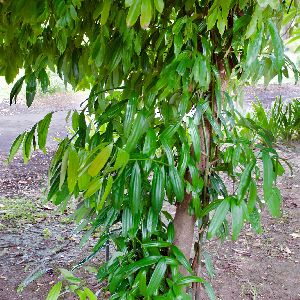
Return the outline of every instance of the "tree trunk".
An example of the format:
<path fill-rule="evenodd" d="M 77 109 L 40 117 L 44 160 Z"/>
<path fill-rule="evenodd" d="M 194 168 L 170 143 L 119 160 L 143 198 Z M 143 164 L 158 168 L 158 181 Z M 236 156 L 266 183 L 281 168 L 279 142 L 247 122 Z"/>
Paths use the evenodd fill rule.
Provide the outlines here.
<path fill-rule="evenodd" d="M 182 203 L 178 204 L 174 220 L 175 236 L 174 244 L 183 252 L 187 259 L 190 259 L 193 245 L 195 224 L 196 218 L 193 216 L 189 215 L 189 204 L 192 198 L 191 194 L 186 193 Z M 199 133 L 201 144 L 201 158 L 197 165 L 199 172 L 199 176 L 203 176 L 204 180 L 204 187 L 203 187 L 201 203 L 202 208 L 206 207 L 209 203 L 208 186 L 209 188 L 209 173 L 211 156 L 218 154 L 212 152 L 213 139 L 212 139 L 213 135 L 211 125 L 207 119 L 203 118 L 203 122 L 199 126 Z M 209 221 L 206 215 L 202 220 L 202 225 L 198 233 L 198 242 L 195 243 L 195 253 L 192 266 L 194 272 L 196 276 L 201 276 L 201 244 L 200 242 L 206 227 Z M 227 83 L 226 74 L 223 62 L 217 59 L 216 59 L 221 81 L 221 89 L 222 93 L 226 89 Z M 219 123 L 216 101 L 212 83 L 210 89 L 210 93 L 211 97 L 210 101 L 210 105 L 217 122 Z M 195 300 L 200 299 L 201 288 L 201 284 L 197 283 L 192 285 L 193 299 Z M 186 177 L 187 181 L 191 182 L 191 178 L 189 173 L 187 170 Z M 180 271 L 185 275 L 187 275 L 185 269 Z M 193 155 L 193 149 L 191 149 L 191 154 Z M 213 160 L 217 159 L 213 156 Z"/>
<path fill-rule="evenodd" d="M 194 216 L 189 215 L 188 210 L 189 204 L 191 200 L 191 194 L 186 193 L 183 202 L 178 205 L 176 209 L 176 212 L 174 220 L 175 236 L 174 244 L 181 250 L 187 259 L 189 259 L 191 255 L 191 251 L 192 247 L 194 234 L 195 218 Z M 186 269 L 180 271 L 187 275 Z"/>

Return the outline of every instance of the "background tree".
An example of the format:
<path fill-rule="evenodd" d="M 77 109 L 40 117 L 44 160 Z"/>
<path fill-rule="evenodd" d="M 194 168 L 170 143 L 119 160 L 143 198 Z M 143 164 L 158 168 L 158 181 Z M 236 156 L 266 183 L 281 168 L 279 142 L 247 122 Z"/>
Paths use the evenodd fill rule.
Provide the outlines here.
<path fill-rule="evenodd" d="M 180 296 L 189 299 L 188 293 L 184 287 L 193 283 L 193 298 L 199 299 L 199 283 L 204 283 L 211 298 L 214 298 L 209 284 L 199 277 L 202 242 L 215 236 L 223 237 L 229 234 L 227 216 L 231 215 L 232 238 L 236 240 L 245 221 L 250 221 L 256 231 L 260 231 L 260 208 L 264 205 L 257 193 L 257 179 L 263 178 L 263 197 L 272 215 L 280 215 L 281 195 L 275 184 L 277 176 L 284 172 L 276 151 L 272 147 L 272 135 L 253 122 L 236 112 L 234 100 L 239 99 L 238 86 L 247 82 L 255 83 L 263 76 L 266 84 L 277 75 L 280 83 L 283 76 L 289 76 L 288 69 L 292 70 L 297 80 L 298 72 L 291 60 L 285 56 L 280 29 L 291 8 L 297 11 L 297 1 L 260 0 L 202 1 L 125 0 L 114 1 L 70 0 L 5 0 L 0 2 L 0 74 L 4 76 L 9 84 L 23 68 L 26 74 L 17 80 L 11 92 L 10 102 L 14 102 L 23 84 L 26 83 L 26 98 L 28 107 L 32 104 L 39 83 L 44 91 L 50 85 L 47 69 L 59 74 L 62 79 L 76 90 L 91 89 L 91 93 L 82 106 L 82 110 L 73 112 L 71 117 L 73 134 L 62 140 L 52 160 L 50 169 L 48 200 L 64 208 L 73 195 L 79 203 L 75 218 L 82 228 L 90 223 L 91 227 L 84 239 L 100 226 L 104 231 L 90 256 L 83 263 L 97 254 L 108 240 L 114 243 L 118 251 L 108 262 L 100 267 L 97 276 L 100 282 L 107 278 L 111 299 L 173 299 Z M 32 147 L 45 150 L 46 137 L 52 113 L 48 115 L 29 131 L 19 135 L 11 148 L 10 161 L 23 142 L 24 161 L 29 159 Z M 176 206 L 176 213 L 174 219 L 164 205 L 164 200 Z M 226 176 L 232 181 L 233 185 L 223 182 Z"/>

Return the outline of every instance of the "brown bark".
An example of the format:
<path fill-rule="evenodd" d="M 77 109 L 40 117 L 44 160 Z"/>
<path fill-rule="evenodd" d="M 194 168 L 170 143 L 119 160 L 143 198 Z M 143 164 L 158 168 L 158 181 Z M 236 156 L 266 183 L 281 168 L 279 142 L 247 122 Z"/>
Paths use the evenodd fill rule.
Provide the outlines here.
<path fill-rule="evenodd" d="M 188 210 L 189 204 L 191 200 L 191 194 L 186 193 L 183 202 L 178 205 L 176 209 L 176 212 L 174 220 L 175 235 L 174 244 L 180 249 L 187 259 L 189 259 L 191 255 L 191 252 L 194 234 L 195 217 L 188 214 Z M 183 275 L 187 275 L 186 270 L 182 270 L 180 271 L 185 274 Z"/>
<path fill-rule="evenodd" d="M 195 222 L 196 218 L 188 213 L 190 200 L 191 202 L 192 195 L 186 193 L 183 202 L 177 206 L 174 220 L 175 236 L 174 244 L 183 252 L 187 259 L 190 259 L 192 246 L 193 246 Z M 199 176 L 204 176 L 204 187 L 202 194 L 201 204 L 203 208 L 209 204 L 209 197 L 208 193 L 210 161 L 212 155 L 217 156 L 218 149 L 215 149 L 217 153 L 212 153 L 212 129 L 210 124 L 207 119 L 203 119 L 203 123 L 199 125 L 199 133 L 201 144 L 201 158 L 197 165 L 199 172 Z M 192 267 L 196 276 L 201 276 L 201 239 L 208 222 L 208 216 L 205 216 L 202 221 L 202 225 L 198 233 L 198 242 L 196 242 L 194 246 L 195 250 L 195 254 L 193 258 Z M 217 63 L 221 80 L 221 91 L 225 90 L 227 85 L 226 74 L 224 65 L 222 61 L 217 60 Z M 218 121 L 217 109 L 212 85 L 210 89 L 211 95 L 211 107 L 215 117 Z M 192 285 L 193 295 L 193 299 L 196 300 L 200 299 L 201 285 L 198 283 Z M 192 182 L 188 171 L 186 175 L 186 180 Z M 185 269 L 180 271 L 185 275 L 187 275 Z M 193 156 L 193 149 L 191 149 L 191 153 Z"/>

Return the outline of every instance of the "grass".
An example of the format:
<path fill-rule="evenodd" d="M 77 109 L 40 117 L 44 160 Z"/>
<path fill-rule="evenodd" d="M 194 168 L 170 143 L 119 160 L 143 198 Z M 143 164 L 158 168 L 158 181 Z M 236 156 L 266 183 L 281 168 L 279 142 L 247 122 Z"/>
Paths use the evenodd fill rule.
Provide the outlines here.
<path fill-rule="evenodd" d="M 23 226 L 25 224 L 34 224 L 38 222 L 38 221 L 47 217 L 47 213 L 42 210 L 38 207 L 36 203 L 29 199 L 21 198 L 0 198 L 0 230 L 2 230 L 9 224 L 10 226 L 19 227 Z"/>

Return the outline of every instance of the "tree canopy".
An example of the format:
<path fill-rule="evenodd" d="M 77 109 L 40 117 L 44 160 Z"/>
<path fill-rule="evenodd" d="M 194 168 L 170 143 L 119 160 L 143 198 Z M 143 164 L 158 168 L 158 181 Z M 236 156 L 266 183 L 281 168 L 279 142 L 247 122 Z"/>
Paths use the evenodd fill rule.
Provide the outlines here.
<path fill-rule="evenodd" d="M 189 296 L 183 287 L 191 284 L 204 283 L 212 299 L 214 295 L 208 283 L 199 277 L 202 239 L 228 235 L 227 215 L 231 214 L 231 230 L 233 239 L 237 238 L 244 223 L 249 220 L 256 231 L 260 231 L 260 208 L 264 205 L 257 192 L 257 179 L 262 176 L 264 199 L 272 215 L 280 215 L 281 195 L 275 184 L 277 176 L 284 172 L 277 153 L 272 146 L 272 135 L 250 120 L 240 115 L 235 109 L 235 102 L 240 96 L 240 84 L 254 83 L 263 77 L 266 84 L 277 75 L 279 82 L 293 72 L 296 81 L 299 73 L 294 63 L 285 55 L 281 28 L 290 25 L 297 12 L 297 1 L 261 0 L 257 1 L 237 0 L 225 1 L 189 0 L 185 1 L 151 0 L 100 1 L 90 0 L 1 0 L 0 5 L 0 75 L 4 75 L 8 83 L 14 82 L 21 68 L 25 70 L 25 75 L 17 79 L 11 92 L 10 102 L 15 102 L 22 85 L 26 83 L 26 98 L 28 107 L 33 103 L 38 83 L 45 92 L 50 84 L 48 70 L 55 72 L 76 90 L 91 89 L 90 95 L 83 104 L 82 110 L 72 112 L 72 127 L 70 135 L 62 140 L 53 158 L 50 169 L 48 200 L 64 208 L 73 195 L 80 202 L 74 217 L 82 228 L 90 223 L 91 227 L 84 240 L 101 226 L 103 233 L 88 259 L 96 255 L 109 239 L 118 250 L 109 261 L 100 267 L 97 276 L 99 281 L 107 280 L 112 299 L 172 299 Z M 51 118 L 50 114 L 31 129 L 20 135 L 12 146 L 10 160 L 22 144 L 24 157 L 28 161 L 32 147 L 45 150 L 47 131 Z M 199 231 L 194 247 L 193 265 L 189 263 L 196 220 Z M 176 206 L 175 218 L 163 205 L 165 201 Z M 233 189 L 224 183 L 224 173 L 238 186 Z M 193 295 L 197 299 L 197 287 Z"/>

